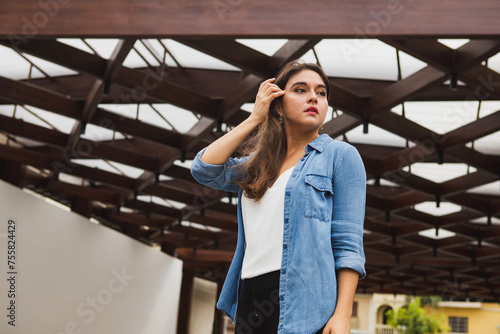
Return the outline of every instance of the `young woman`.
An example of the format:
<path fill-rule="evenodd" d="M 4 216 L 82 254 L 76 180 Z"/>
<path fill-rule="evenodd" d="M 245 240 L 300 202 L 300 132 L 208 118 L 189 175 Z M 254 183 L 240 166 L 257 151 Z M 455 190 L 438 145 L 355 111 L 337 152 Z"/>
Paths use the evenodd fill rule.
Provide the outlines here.
<path fill-rule="evenodd" d="M 276 78 L 266 80 L 260 86 L 252 113 L 245 121 L 198 153 L 190 170 L 197 181 L 212 188 L 238 193 L 238 239 L 235 254 L 224 284 L 217 306 L 236 322 L 236 333 L 339 334 L 350 334 L 350 318 L 358 279 L 365 276 L 363 243 L 362 245 L 366 183 L 364 166 L 356 149 L 347 143 L 334 140 L 325 134 L 318 134 L 327 114 L 329 89 L 329 79 L 316 64 L 292 62 L 284 66 Z M 241 158 L 230 158 L 234 152 L 253 131 L 251 138 L 246 142 L 250 152 Z"/>

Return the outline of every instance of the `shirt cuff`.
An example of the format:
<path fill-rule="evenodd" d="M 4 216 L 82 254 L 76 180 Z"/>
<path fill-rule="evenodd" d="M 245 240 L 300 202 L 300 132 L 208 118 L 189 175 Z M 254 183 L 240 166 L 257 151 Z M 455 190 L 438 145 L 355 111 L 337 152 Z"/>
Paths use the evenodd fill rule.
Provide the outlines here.
<path fill-rule="evenodd" d="M 362 257 L 358 255 L 354 256 L 351 256 L 343 257 L 335 259 L 335 270 L 337 271 L 341 269 L 350 269 L 354 270 L 359 273 L 360 277 L 360 279 L 362 279 L 366 277 L 365 265 L 365 259 Z"/>
<path fill-rule="evenodd" d="M 199 151 L 198 153 L 194 159 L 193 158 L 193 162 L 191 166 L 191 170 L 198 173 L 202 174 L 207 177 L 212 178 L 216 178 L 221 174 L 221 170 L 225 169 L 224 168 L 224 164 L 217 165 L 211 164 L 204 162 L 201 158 L 202 154 L 206 151 L 206 147 Z"/>

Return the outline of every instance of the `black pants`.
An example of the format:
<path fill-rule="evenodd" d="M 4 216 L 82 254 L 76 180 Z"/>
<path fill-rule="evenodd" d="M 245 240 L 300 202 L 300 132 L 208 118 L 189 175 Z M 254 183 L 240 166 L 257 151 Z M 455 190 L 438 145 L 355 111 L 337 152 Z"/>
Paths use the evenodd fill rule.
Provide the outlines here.
<path fill-rule="evenodd" d="M 240 297 L 238 303 L 235 334 L 277 334 L 279 318 L 279 287 L 280 271 L 274 271 L 256 277 L 244 280 L 241 289 Z"/>
<path fill-rule="evenodd" d="M 236 318 L 236 325 L 235 334 L 276 334 L 278 328 L 280 308 L 279 303 L 279 286 L 280 272 L 278 270 L 252 278 L 244 280 L 241 289 Z M 321 333 L 321 330 L 316 333 Z"/>

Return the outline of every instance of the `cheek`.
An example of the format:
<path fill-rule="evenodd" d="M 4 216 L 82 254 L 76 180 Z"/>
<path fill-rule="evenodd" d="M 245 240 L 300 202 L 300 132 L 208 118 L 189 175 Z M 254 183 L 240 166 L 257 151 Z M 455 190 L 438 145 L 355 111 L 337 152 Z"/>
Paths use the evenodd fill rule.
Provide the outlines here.
<path fill-rule="evenodd" d="M 324 120 L 325 120 L 328 113 L 328 105 L 326 104 L 327 105 L 323 108 L 321 108 L 320 114 L 322 122 L 324 122 Z"/>
<path fill-rule="evenodd" d="M 283 100 L 282 108 L 283 106 L 283 112 L 287 114 L 287 115 L 291 115 L 301 109 L 302 105 L 294 99 L 293 98 L 289 98 L 285 100 Z"/>

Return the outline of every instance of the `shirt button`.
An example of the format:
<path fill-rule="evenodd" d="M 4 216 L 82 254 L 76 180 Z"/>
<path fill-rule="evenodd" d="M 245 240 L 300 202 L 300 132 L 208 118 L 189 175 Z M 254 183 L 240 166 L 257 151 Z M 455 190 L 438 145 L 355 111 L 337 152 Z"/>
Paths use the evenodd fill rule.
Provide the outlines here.
<path fill-rule="evenodd" d="M 280 296 L 280 301 L 284 301 L 284 296 Z"/>
<path fill-rule="evenodd" d="M 306 158 L 301 158 L 300 162 L 301 161 L 304 161 L 305 159 Z"/>
<path fill-rule="evenodd" d="M 325 189 L 325 184 L 323 184 L 319 187 L 323 190 Z"/>
<path fill-rule="evenodd" d="M 287 249 L 287 244 L 284 244 L 283 247 L 285 249 Z"/>
<path fill-rule="evenodd" d="M 288 190 L 285 194 L 286 196 L 290 196 L 290 192 Z"/>
<path fill-rule="evenodd" d="M 284 269 L 282 269 L 281 273 L 284 274 L 286 274 L 286 270 Z"/>
<path fill-rule="evenodd" d="M 289 219 L 287 218 L 285 218 L 284 221 L 286 223 L 288 223 Z"/>
<path fill-rule="evenodd" d="M 290 176 L 295 177 L 298 175 L 295 173 L 294 173 Z"/>

